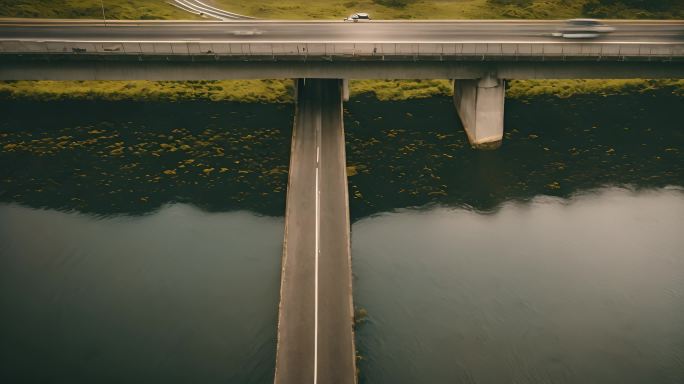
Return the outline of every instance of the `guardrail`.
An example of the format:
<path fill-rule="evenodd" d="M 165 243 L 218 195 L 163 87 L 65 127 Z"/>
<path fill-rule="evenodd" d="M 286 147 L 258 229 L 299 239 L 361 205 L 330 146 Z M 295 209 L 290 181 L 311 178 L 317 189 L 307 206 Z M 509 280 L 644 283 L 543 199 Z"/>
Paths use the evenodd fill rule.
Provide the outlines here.
<path fill-rule="evenodd" d="M 187 41 L 123 42 L 27 41 L 0 40 L 0 54 L 34 54 L 89 55 L 174 56 L 259 57 L 280 57 L 329 58 L 362 58 L 390 59 L 394 56 L 405 57 L 409 56 L 418 59 L 422 57 L 436 57 L 442 60 L 456 60 L 460 57 L 478 57 L 496 59 L 537 58 L 559 60 L 566 58 L 586 58 L 597 59 L 606 58 L 619 59 L 628 57 L 646 60 L 668 60 L 684 58 L 684 43 L 604 43 L 596 42 L 530 43 L 448 43 L 417 43 L 413 42 L 381 43 L 326 43 L 312 42 L 300 43 L 278 42 L 191 42 Z"/>

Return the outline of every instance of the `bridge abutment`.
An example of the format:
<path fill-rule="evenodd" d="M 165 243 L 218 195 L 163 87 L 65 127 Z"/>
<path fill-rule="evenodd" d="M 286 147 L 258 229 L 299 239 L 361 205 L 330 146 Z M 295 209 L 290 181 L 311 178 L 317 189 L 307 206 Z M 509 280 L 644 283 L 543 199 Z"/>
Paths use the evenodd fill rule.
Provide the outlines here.
<path fill-rule="evenodd" d="M 472 80 L 454 80 L 454 103 L 471 145 L 478 149 L 495 149 L 499 147 L 503 138 L 504 118 L 505 81 L 491 74 L 483 78 Z"/>

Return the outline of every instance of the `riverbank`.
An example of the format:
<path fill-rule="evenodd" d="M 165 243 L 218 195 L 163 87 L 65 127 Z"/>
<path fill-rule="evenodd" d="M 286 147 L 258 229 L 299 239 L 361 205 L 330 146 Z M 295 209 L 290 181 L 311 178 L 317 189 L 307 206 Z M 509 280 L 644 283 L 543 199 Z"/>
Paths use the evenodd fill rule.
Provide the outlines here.
<path fill-rule="evenodd" d="M 404 208 L 434 204 L 469 207 L 480 212 L 494 212 L 504 201 L 528 201 L 541 194 L 564 198 L 606 186 L 637 189 L 682 185 L 684 174 L 683 136 L 676 115 L 682 99 L 663 90 L 648 93 L 612 96 L 582 95 L 569 100 L 541 96 L 523 100 L 509 99 L 506 104 L 505 142 L 497 152 L 472 151 L 449 96 L 405 101 L 380 101 L 368 94 L 355 97 L 345 107 L 346 148 L 352 220 Z M 145 214 L 173 202 L 188 202 L 209 211 L 247 210 L 271 216 L 283 215 L 294 105 L 199 101 L 155 102 L 63 100 L 54 102 L 10 101 L 0 103 L 0 163 L 22 165 L 0 169 L 0 202 L 15 202 L 30 206 L 106 214 Z"/>
<path fill-rule="evenodd" d="M 250 103 L 293 103 L 294 86 L 292 80 L 229 80 L 227 81 L 188 81 L 184 82 L 128 81 L 30 81 L 0 82 L 0 100 L 21 100 L 44 101 L 69 100 L 139 101 L 190 101 L 194 100 L 217 101 L 228 101 Z M 507 99 L 526 99 L 539 96 L 555 96 L 561 98 L 590 94 L 605 95 L 624 95 L 632 93 L 646 93 L 656 90 L 669 90 L 675 95 L 684 96 L 684 79 L 647 80 L 643 79 L 615 80 L 602 79 L 596 80 L 517 80 L 508 82 Z M 448 80 L 359 80 L 350 82 L 351 97 L 371 94 L 381 101 L 398 101 L 436 97 L 451 96 L 453 92 L 452 83 Z"/>

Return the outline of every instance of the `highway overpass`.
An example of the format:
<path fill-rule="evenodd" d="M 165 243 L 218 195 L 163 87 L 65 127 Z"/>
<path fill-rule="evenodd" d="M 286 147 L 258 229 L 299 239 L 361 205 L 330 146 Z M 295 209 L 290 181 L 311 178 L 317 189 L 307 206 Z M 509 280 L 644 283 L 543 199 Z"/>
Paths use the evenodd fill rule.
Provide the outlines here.
<path fill-rule="evenodd" d="M 684 22 L 614 22 L 616 32 L 598 40 L 582 41 L 565 40 L 551 36 L 560 23 L 556 21 L 450 22 L 376 22 L 369 23 L 244 21 L 224 23 L 216 22 L 107 22 L 106 28 L 101 21 L 44 21 L 0 20 L 0 53 L 3 57 L 0 73 L 1 79 L 181 80 L 259 78 L 436 79 L 474 79 L 493 72 L 506 79 L 573 78 L 670 78 L 684 75 L 681 62 L 684 57 Z"/>
<path fill-rule="evenodd" d="M 684 78 L 684 21 L 611 21 L 614 32 L 596 39 L 579 41 L 554 37 L 553 33 L 563 24 L 559 21 L 376 21 L 365 23 L 310 21 L 242 21 L 220 22 L 142 21 L 100 21 L 0 19 L 0 80 L 206 80 L 276 78 L 380 79 L 456 79 L 455 103 L 472 144 L 476 146 L 495 146 L 503 136 L 503 112 L 505 79 L 631 78 Z"/>

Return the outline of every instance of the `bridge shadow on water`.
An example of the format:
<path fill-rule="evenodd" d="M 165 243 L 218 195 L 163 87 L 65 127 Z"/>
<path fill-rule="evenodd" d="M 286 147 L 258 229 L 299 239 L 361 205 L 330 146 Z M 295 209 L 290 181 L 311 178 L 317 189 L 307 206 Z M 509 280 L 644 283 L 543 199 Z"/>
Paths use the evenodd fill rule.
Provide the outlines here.
<path fill-rule="evenodd" d="M 527 201 L 539 195 L 565 197 L 606 186 L 625 186 L 637 189 L 684 184 L 684 131 L 677 116 L 684 103 L 668 91 L 626 96 L 582 96 L 566 99 L 547 97 L 526 101 L 506 100 L 506 140 L 497 151 L 477 151 L 470 149 L 449 97 L 397 102 L 381 102 L 370 96 L 357 97 L 345 105 L 350 205 L 352 220 L 399 208 L 444 205 L 492 213 L 505 201 Z M 190 203 L 208 211 L 248 210 L 271 216 L 284 215 L 291 133 L 294 110 L 292 105 L 269 105 L 216 102 L 145 102 L 63 101 L 39 102 L 2 101 L 0 111 L 0 201 L 20 203 L 27 206 L 90 213 L 98 215 L 143 215 L 172 202 Z"/>

